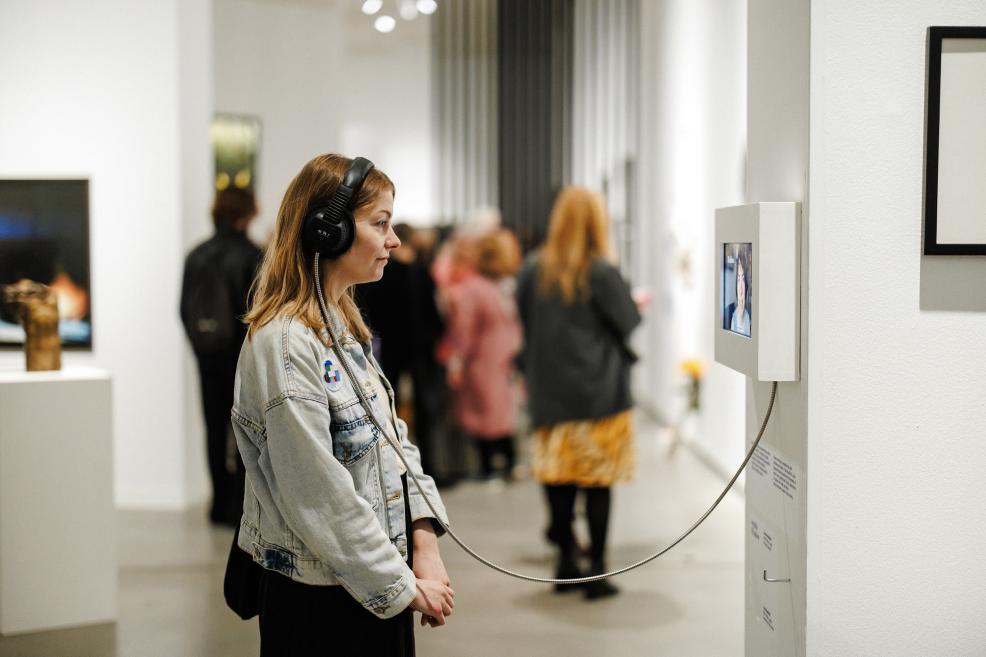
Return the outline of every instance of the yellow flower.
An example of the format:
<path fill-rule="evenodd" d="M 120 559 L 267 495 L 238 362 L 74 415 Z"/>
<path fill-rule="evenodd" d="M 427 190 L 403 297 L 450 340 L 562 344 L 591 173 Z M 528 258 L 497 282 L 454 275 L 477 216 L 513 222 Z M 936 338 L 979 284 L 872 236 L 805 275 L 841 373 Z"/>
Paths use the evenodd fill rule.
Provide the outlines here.
<path fill-rule="evenodd" d="M 702 379 L 704 368 L 702 361 L 697 358 L 690 358 L 682 361 L 680 365 L 682 371 L 693 379 Z"/>

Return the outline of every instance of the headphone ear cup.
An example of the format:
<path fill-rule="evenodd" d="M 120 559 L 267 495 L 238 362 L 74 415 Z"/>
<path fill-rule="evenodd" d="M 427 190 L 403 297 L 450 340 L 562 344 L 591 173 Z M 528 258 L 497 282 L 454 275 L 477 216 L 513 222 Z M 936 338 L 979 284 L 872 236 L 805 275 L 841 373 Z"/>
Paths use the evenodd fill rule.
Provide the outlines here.
<path fill-rule="evenodd" d="M 313 209 L 306 217 L 303 235 L 304 247 L 319 253 L 321 257 L 334 258 L 340 256 L 350 248 L 354 240 L 355 234 L 355 222 L 351 212 L 345 209 L 338 217 L 333 217 L 329 207 L 321 206 Z"/>
<path fill-rule="evenodd" d="M 352 160 L 343 177 L 338 188 L 330 198 L 320 200 L 307 212 L 302 229 L 302 246 L 309 251 L 313 251 L 324 257 L 335 258 L 346 252 L 354 242 L 356 229 L 353 213 L 353 207 L 365 178 L 375 166 L 365 158 L 357 157 Z"/>
<path fill-rule="evenodd" d="M 346 210 L 339 219 L 337 225 L 340 230 L 340 237 L 335 251 L 325 256 L 328 257 L 337 257 L 342 255 L 350 249 L 355 239 L 355 235 L 356 229 L 354 217 L 350 210 Z"/>

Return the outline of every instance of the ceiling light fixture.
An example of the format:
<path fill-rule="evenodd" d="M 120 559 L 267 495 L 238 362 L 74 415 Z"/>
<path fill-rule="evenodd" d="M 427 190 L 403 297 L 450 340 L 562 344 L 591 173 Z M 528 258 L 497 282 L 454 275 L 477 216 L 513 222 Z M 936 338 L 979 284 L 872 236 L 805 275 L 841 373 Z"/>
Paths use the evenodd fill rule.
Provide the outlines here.
<path fill-rule="evenodd" d="M 418 13 L 418 10 L 415 5 L 415 0 L 401 0 L 399 8 L 399 13 L 404 20 L 410 21 L 417 17 Z"/>
<path fill-rule="evenodd" d="M 383 2 L 382 0 L 365 0 L 362 4 L 361 10 L 364 14 L 368 15 L 372 15 L 378 12 L 382 8 Z"/>
<path fill-rule="evenodd" d="M 396 20 L 392 17 L 388 15 L 383 15 L 375 19 L 374 26 L 379 32 L 386 33 L 393 31 L 396 25 Z"/>
<path fill-rule="evenodd" d="M 417 0 L 416 5 L 417 11 L 425 15 L 430 15 L 434 13 L 437 9 L 437 4 L 435 0 Z"/>

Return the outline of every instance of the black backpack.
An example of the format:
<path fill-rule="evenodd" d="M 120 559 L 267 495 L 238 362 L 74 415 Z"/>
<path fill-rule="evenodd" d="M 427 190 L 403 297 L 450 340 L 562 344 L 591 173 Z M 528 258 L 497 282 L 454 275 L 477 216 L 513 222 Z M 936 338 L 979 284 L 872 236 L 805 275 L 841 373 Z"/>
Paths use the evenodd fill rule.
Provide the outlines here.
<path fill-rule="evenodd" d="M 236 317 L 237 307 L 233 299 L 233 290 L 223 262 L 225 253 L 219 248 L 220 244 L 212 244 L 201 252 L 192 254 L 186 262 L 181 303 L 181 315 L 186 333 L 196 354 L 213 354 L 229 350 L 235 346 L 239 330 L 239 323 Z"/>

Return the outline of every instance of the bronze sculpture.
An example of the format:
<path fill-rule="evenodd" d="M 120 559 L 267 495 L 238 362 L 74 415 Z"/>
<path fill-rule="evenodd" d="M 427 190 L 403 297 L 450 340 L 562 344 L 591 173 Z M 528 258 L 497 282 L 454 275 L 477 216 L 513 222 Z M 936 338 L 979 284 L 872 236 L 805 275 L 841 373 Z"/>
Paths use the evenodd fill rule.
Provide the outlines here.
<path fill-rule="evenodd" d="M 61 344 L 58 329 L 59 318 L 56 294 L 49 286 L 26 279 L 22 279 L 16 284 L 8 285 L 3 288 L 5 302 L 16 306 L 18 310 L 18 318 L 26 333 L 25 350 L 27 371 L 40 371 L 59 370 L 61 366 Z"/>

